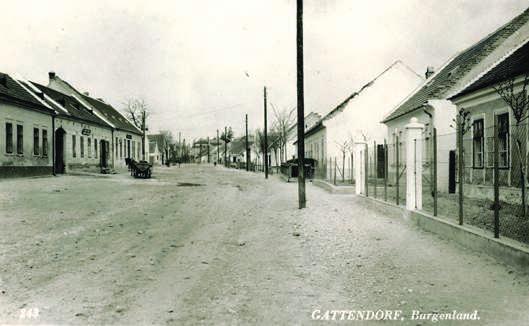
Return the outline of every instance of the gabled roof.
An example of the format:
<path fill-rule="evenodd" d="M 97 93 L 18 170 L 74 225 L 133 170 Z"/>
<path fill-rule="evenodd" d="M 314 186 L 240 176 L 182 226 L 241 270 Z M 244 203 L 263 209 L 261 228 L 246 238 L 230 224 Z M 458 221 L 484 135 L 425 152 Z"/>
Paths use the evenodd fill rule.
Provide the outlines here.
<path fill-rule="evenodd" d="M 358 96 L 365 90 L 374 85 L 377 80 L 378 79 L 390 70 L 397 65 L 401 65 L 405 67 L 405 68 L 409 70 L 419 78 L 423 78 L 401 61 L 402 60 L 397 60 L 385 69 L 374 78 L 367 83 L 363 85 L 360 89 L 354 92 L 341 102 L 337 107 L 332 110 L 321 119 L 326 120 L 331 118 L 335 116 L 340 112 L 342 112 L 350 101 L 354 98 Z"/>
<path fill-rule="evenodd" d="M 156 151 L 157 147 L 157 143 L 154 141 L 150 141 L 149 144 L 149 153 L 154 153 Z"/>
<path fill-rule="evenodd" d="M 449 93 L 456 91 L 455 87 L 458 80 L 465 76 L 470 70 L 476 66 L 508 38 L 521 28 L 525 24 L 529 21 L 529 8 L 512 20 L 467 49 L 458 54 L 450 60 L 436 73 L 432 76 L 420 87 L 416 90 L 402 103 L 381 122 L 387 122 L 413 111 L 421 107 L 430 99 L 443 99 L 452 94 Z"/>
<path fill-rule="evenodd" d="M 82 98 L 88 102 L 89 104 L 93 106 L 108 120 L 118 129 L 128 131 L 137 134 L 141 135 L 143 133 L 137 128 L 126 118 L 117 110 L 110 105 L 102 101 L 83 94 L 81 94 Z"/>
<path fill-rule="evenodd" d="M 158 146 L 158 150 L 162 151 L 161 150 L 166 147 L 164 146 L 165 140 L 164 136 L 161 134 L 149 134 L 151 135 L 147 135 L 147 136 L 149 143 L 154 142 L 156 142 Z"/>
<path fill-rule="evenodd" d="M 49 114 L 53 113 L 53 110 L 51 108 L 47 107 L 41 102 L 28 90 L 19 82 L 7 74 L 0 73 L 0 99 L 11 102 L 15 103 Z"/>
<path fill-rule="evenodd" d="M 529 73 L 529 40 L 522 44 L 522 46 L 509 54 L 508 54 L 488 70 L 483 73 L 483 75 L 472 82 L 458 94 L 451 98 L 456 98 L 487 87 L 492 86 L 500 82 Z"/>
<path fill-rule="evenodd" d="M 49 105 L 55 108 L 59 115 L 65 116 L 69 116 L 73 118 L 87 122 L 89 122 L 108 128 L 112 127 L 95 115 L 94 112 L 89 110 L 73 97 L 34 82 L 31 82 L 35 87 L 49 97 L 49 100 L 46 96 L 45 99 L 49 104 Z"/>

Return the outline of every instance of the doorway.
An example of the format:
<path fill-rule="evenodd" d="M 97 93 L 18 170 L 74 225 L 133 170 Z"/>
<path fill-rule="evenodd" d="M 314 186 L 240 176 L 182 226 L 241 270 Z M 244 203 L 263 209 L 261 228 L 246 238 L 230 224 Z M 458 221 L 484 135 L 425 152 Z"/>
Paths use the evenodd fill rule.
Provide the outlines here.
<path fill-rule="evenodd" d="M 65 137 L 64 136 L 66 132 L 61 128 L 60 128 L 55 131 L 55 164 L 54 169 L 55 167 L 55 173 L 60 174 L 64 174 L 65 172 L 64 155 L 64 141 Z"/>
<path fill-rule="evenodd" d="M 102 168 L 106 168 L 108 164 L 107 156 L 108 150 L 108 142 L 104 140 L 100 140 L 100 167 Z"/>

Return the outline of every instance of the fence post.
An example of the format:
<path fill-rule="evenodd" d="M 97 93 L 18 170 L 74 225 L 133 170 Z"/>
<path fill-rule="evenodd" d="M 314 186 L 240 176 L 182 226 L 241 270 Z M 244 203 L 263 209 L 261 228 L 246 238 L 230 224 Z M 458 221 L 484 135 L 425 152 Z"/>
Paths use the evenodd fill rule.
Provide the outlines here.
<path fill-rule="evenodd" d="M 354 145 L 354 151 L 355 153 L 353 157 L 356 161 L 354 166 L 356 166 L 355 173 L 355 194 L 365 194 L 365 166 L 364 168 L 365 161 L 364 157 L 366 149 L 366 143 L 361 141 L 357 141 Z"/>
<path fill-rule="evenodd" d="M 437 129 L 433 127 L 433 167 L 432 165 L 433 172 L 433 176 L 432 180 L 433 186 L 433 195 L 434 199 L 433 208 L 433 216 L 437 216 L 438 193 L 437 184 Z"/>
<path fill-rule="evenodd" d="M 387 143 L 385 138 L 384 141 L 384 201 L 388 202 L 387 201 L 387 188 L 388 170 L 388 158 Z"/>
<path fill-rule="evenodd" d="M 418 122 L 417 118 L 414 117 L 410 119 L 410 123 L 405 126 L 407 132 L 406 137 L 406 182 L 406 209 L 411 210 L 422 210 L 422 150 L 423 142 L 421 136 L 424 126 L 424 125 Z"/>
<path fill-rule="evenodd" d="M 494 178 L 493 182 L 494 186 L 494 237 L 499 239 L 499 205 L 500 207 L 499 198 L 499 155 L 498 132 L 497 119 L 494 124 Z"/>
<path fill-rule="evenodd" d="M 395 184 L 396 190 L 396 202 L 397 206 L 398 206 L 400 202 L 399 193 L 400 188 L 399 181 L 400 168 L 399 155 L 400 147 L 399 142 L 399 138 L 398 134 L 396 134 L 395 139 L 395 151 L 396 171 L 396 180 Z"/>
<path fill-rule="evenodd" d="M 369 196 L 369 187 L 368 182 L 369 172 L 368 167 L 369 169 L 369 151 L 368 144 L 366 141 L 365 148 L 365 152 L 364 158 L 365 162 L 364 164 L 365 176 L 364 174 L 365 180 L 364 178 L 365 186 L 365 193 L 368 198 Z"/>
<path fill-rule="evenodd" d="M 458 189 L 459 195 L 458 193 L 459 205 L 459 225 L 463 225 L 463 178 L 464 174 L 463 145 L 463 122 L 461 117 L 458 113 L 457 120 L 457 132 L 458 154 L 458 176 L 459 182 Z"/>
<path fill-rule="evenodd" d="M 336 185 L 336 167 L 337 161 L 335 156 L 334 161 L 334 171 L 333 175 L 334 185 Z"/>
<path fill-rule="evenodd" d="M 351 171 L 350 169 L 351 184 L 355 183 L 354 182 L 354 156 L 352 152 L 351 151 L 350 160 L 351 164 L 350 165 Z"/>
<path fill-rule="evenodd" d="M 377 145 L 375 140 L 374 142 L 374 157 L 373 162 L 374 180 L 374 196 L 376 199 L 377 195 L 377 187 L 378 169 L 377 170 L 378 163 L 378 158 Z"/>

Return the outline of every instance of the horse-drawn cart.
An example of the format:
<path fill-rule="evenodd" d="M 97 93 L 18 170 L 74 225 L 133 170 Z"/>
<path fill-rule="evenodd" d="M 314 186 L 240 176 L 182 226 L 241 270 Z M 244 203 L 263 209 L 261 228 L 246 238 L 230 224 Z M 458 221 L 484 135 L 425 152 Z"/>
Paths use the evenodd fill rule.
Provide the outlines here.
<path fill-rule="evenodd" d="M 151 170 L 152 166 L 149 162 L 145 161 L 139 161 L 131 160 L 130 165 L 130 167 L 131 175 L 135 177 L 136 178 L 150 178 L 151 176 Z"/>

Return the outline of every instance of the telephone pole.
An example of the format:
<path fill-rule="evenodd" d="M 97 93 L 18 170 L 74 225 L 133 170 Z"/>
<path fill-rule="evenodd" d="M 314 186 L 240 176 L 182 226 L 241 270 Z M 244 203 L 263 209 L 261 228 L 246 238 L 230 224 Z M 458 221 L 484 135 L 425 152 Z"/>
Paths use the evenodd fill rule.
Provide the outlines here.
<path fill-rule="evenodd" d="M 219 144 L 219 131 L 217 128 L 217 164 L 220 163 L 220 159 Z"/>
<path fill-rule="evenodd" d="M 142 113 L 142 160 L 145 161 L 145 141 L 146 133 L 145 116 L 145 110 L 143 110 Z"/>
<path fill-rule="evenodd" d="M 298 168 L 298 194 L 299 208 L 301 209 L 306 207 L 305 181 L 304 160 L 304 83 L 303 60 L 303 0 L 297 0 L 297 136 Z"/>
<path fill-rule="evenodd" d="M 268 179 L 268 149 L 267 128 L 267 94 L 266 85 L 264 88 L 264 166 L 265 178 Z"/>
<path fill-rule="evenodd" d="M 210 139 L 208 135 L 207 140 L 207 163 L 210 163 Z"/>
<path fill-rule="evenodd" d="M 248 114 L 246 114 L 245 117 L 245 127 L 246 133 L 245 140 L 246 166 L 246 171 L 249 171 L 249 156 L 248 137 Z"/>
<path fill-rule="evenodd" d="M 182 151 L 181 136 L 181 132 L 179 132 L 178 140 L 179 148 L 179 159 L 181 163 L 182 157 Z"/>
<path fill-rule="evenodd" d="M 224 134 L 225 138 L 224 142 L 225 140 L 224 159 L 224 164 L 227 168 L 228 164 L 227 166 L 227 140 L 226 142 L 227 138 L 227 128 L 225 125 L 225 132 Z"/>

